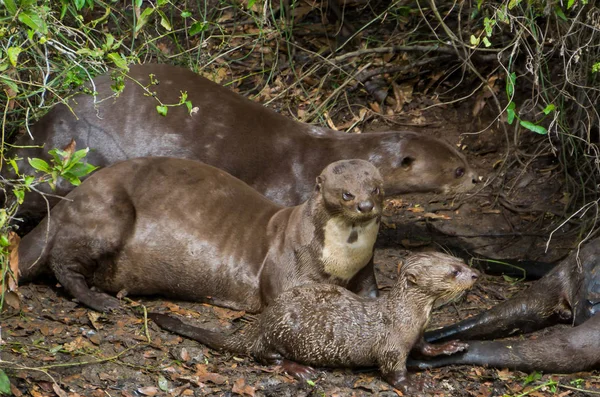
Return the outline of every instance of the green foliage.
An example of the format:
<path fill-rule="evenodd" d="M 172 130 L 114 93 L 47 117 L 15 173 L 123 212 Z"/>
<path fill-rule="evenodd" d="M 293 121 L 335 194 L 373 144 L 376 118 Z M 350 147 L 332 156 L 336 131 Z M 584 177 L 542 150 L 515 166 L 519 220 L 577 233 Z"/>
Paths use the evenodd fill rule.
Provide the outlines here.
<path fill-rule="evenodd" d="M 10 386 L 10 382 L 8 377 L 2 369 L 0 369 L 0 395 L 10 395 L 12 394 Z"/>

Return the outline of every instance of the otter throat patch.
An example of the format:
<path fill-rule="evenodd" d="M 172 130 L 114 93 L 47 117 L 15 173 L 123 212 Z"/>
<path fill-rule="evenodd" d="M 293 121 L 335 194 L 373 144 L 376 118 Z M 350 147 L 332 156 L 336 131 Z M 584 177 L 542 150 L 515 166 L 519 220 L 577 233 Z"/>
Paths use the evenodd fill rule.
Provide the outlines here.
<path fill-rule="evenodd" d="M 324 271 L 330 275 L 344 280 L 348 280 L 355 276 L 369 261 L 373 253 L 373 247 L 378 233 L 379 225 L 376 218 L 365 223 L 354 225 L 345 219 L 333 218 L 326 223 L 324 230 L 325 239 L 322 254 L 322 259 L 324 266 Z"/>

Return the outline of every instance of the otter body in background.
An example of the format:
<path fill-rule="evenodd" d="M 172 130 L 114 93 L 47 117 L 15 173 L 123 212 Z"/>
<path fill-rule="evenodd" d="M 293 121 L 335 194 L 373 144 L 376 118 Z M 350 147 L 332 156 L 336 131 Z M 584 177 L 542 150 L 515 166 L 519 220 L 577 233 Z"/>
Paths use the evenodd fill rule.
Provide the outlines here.
<path fill-rule="evenodd" d="M 450 298 L 471 287 L 477 278 L 477 273 L 458 259 L 438 252 L 412 255 L 401 268 L 398 280 L 388 295 L 375 299 L 362 298 L 337 286 L 318 284 L 297 287 L 281 294 L 245 332 L 229 335 L 187 325 L 172 317 L 156 313 L 149 315 L 160 327 L 196 340 L 213 348 L 249 354 L 264 362 L 283 366 L 287 372 L 301 379 L 312 377 L 315 370 L 300 364 L 320 366 L 347 367 L 378 366 L 386 380 L 395 387 L 410 388 L 405 365 L 406 357 L 413 346 L 417 346 L 426 355 L 452 354 L 465 348 L 465 344 L 450 342 L 438 346 L 430 345 L 422 341 L 422 335 L 435 300 Z"/>
<path fill-rule="evenodd" d="M 332 283 L 369 295 L 377 294 L 372 258 L 382 210 L 383 182 L 377 168 L 364 160 L 345 160 L 328 165 L 319 176 L 310 198 L 301 206 L 284 208 L 271 202 L 239 180 L 219 169 L 191 160 L 167 158 L 140 158 L 126 161 L 98 171 L 53 208 L 50 215 L 21 241 L 19 248 L 21 280 L 29 280 L 49 269 L 67 291 L 85 305 L 100 311 L 118 308 L 119 301 L 103 292 L 91 291 L 92 286 L 109 293 L 124 292 L 135 295 L 158 295 L 196 301 L 205 301 L 234 309 L 257 312 L 283 291 L 295 286 L 313 282 Z M 50 222 L 47 242 L 45 229 Z"/>
<path fill-rule="evenodd" d="M 78 148 L 90 147 L 89 163 L 102 167 L 131 158 L 147 156 L 166 156 L 198 160 L 222 169 L 242 180 L 274 202 L 287 206 L 298 205 L 309 197 L 315 176 L 328 164 L 343 159 L 365 159 L 377 166 L 384 177 L 386 195 L 411 192 L 462 192 L 471 189 L 478 180 L 461 153 L 444 141 L 410 132 L 390 132 L 359 134 L 346 134 L 294 121 L 183 68 L 167 65 L 147 64 L 132 66 L 123 91 L 116 99 L 111 89 L 112 80 L 108 74 L 95 78 L 93 89 L 98 92 L 97 98 L 84 94 L 75 96 L 69 103 L 73 111 L 63 104 L 58 105 L 31 127 L 33 142 L 26 133 L 17 140 L 16 146 L 46 145 L 39 149 L 12 149 L 6 158 L 16 156 L 26 159 L 19 162 L 20 173 L 30 174 L 34 172 L 26 160 L 30 157 L 48 158 L 47 150 L 65 146 L 74 138 Z M 19 210 L 21 215 L 34 221 L 46 216 L 46 203 L 39 194 L 30 194 Z M 159 100 L 165 104 L 177 104 L 182 91 L 186 91 L 194 109 L 190 115 L 186 106 L 169 107 L 167 116 L 160 116 L 156 109 Z M 64 196 L 74 187 L 61 180 L 53 194 Z M 150 74 L 159 84 L 151 84 Z M 53 206 L 58 199 L 48 197 Z M 4 171 L 3 177 L 13 177 Z"/>
<path fill-rule="evenodd" d="M 469 342 L 469 351 L 455 356 L 427 361 L 415 362 L 410 365 L 424 368 L 454 364 L 473 364 L 512 368 L 526 371 L 573 372 L 600 368 L 600 239 L 595 239 L 584 245 L 579 252 L 575 250 L 553 270 L 526 290 L 487 311 L 450 326 L 425 333 L 427 341 L 441 341 L 451 339 L 460 339 L 464 340 L 497 338 L 525 332 L 530 332 L 559 323 L 572 323 L 574 328 L 557 330 L 548 336 L 540 337 L 534 340 L 506 341 L 483 341 Z"/>

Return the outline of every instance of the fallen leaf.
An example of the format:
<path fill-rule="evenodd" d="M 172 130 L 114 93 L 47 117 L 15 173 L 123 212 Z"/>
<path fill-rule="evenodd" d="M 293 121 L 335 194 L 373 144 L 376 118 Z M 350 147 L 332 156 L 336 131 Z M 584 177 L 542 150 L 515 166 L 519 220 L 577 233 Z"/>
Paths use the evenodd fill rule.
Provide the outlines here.
<path fill-rule="evenodd" d="M 212 307 L 214 312 L 218 317 L 220 319 L 230 320 L 234 320 L 242 317 L 246 314 L 245 311 L 236 311 L 224 308 L 214 306 Z"/>
<path fill-rule="evenodd" d="M 183 361 L 186 362 L 190 361 L 191 358 L 189 353 L 185 347 L 181 349 L 180 356 Z"/>
<path fill-rule="evenodd" d="M 9 244 L 8 250 L 10 254 L 9 255 L 9 261 L 11 272 L 12 274 L 8 276 L 8 291 L 16 291 L 17 287 L 18 287 L 17 278 L 19 267 L 19 260 L 18 249 L 20 242 L 20 238 L 14 231 L 10 231 L 8 236 Z"/>
<path fill-rule="evenodd" d="M 54 383 L 53 382 L 52 387 L 54 392 L 60 397 L 68 397 L 67 393 L 63 390 L 62 390 L 58 384 Z"/>
<path fill-rule="evenodd" d="M 423 216 L 424 218 L 431 219 L 442 219 L 447 220 L 451 219 L 449 216 L 442 214 L 428 213 L 424 213 Z"/>
<path fill-rule="evenodd" d="M 227 382 L 227 378 L 217 373 L 208 372 L 206 364 L 196 364 L 196 376 L 198 377 L 198 381 L 203 383 L 208 381 L 213 383 L 219 385 L 223 384 Z"/>
<path fill-rule="evenodd" d="M 249 396 L 253 397 L 255 394 L 255 388 L 246 384 L 244 378 L 238 378 L 234 383 L 232 390 L 233 393 Z"/>
<path fill-rule="evenodd" d="M 137 389 L 138 392 L 144 395 L 149 396 L 155 396 L 159 391 L 160 390 L 156 387 L 152 386 L 148 386 L 146 387 L 142 387 Z"/>

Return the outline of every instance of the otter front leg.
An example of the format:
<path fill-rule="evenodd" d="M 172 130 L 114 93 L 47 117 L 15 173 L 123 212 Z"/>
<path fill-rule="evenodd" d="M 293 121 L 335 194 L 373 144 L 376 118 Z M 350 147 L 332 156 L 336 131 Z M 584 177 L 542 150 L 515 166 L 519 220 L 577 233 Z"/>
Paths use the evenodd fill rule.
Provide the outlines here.
<path fill-rule="evenodd" d="M 380 355 L 378 361 L 381 373 L 384 380 L 394 387 L 400 390 L 407 395 L 414 395 L 422 390 L 422 385 L 413 381 L 408 375 L 406 365 L 407 353 L 402 351 L 392 350 L 394 351 L 388 351 Z"/>
<path fill-rule="evenodd" d="M 351 291 L 361 296 L 370 297 L 375 297 L 379 296 L 379 292 L 375 277 L 373 257 L 369 261 L 366 266 L 357 273 L 350 281 L 348 288 Z"/>
<path fill-rule="evenodd" d="M 100 312 L 107 312 L 121 308 L 119 300 L 104 293 L 100 292 L 92 291 L 89 287 L 84 276 L 80 270 L 84 265 L 75 261 L 66 262 L 51 261 L 51 267 L 59 283 L 75 298 L 82 304 Z"/>

